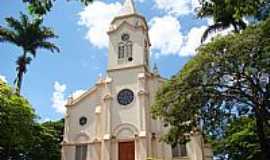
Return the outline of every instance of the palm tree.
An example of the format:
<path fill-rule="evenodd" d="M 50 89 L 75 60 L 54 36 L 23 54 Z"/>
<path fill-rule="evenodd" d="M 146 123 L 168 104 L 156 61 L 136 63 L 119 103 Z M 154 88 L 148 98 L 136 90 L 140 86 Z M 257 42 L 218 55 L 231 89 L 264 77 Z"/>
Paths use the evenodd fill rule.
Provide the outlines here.
<path fill-rule="evenodd" d="M 52 53 L 61 51 L 54 43 L 47 41 L 52 38 L 57 38 L 52 29 L 44 26 L 42 26 L 43 20 L 41 19 L 36 19 L 30 20 L 27 15 L 20 13 L 20 19 L 18 20 L 12 17 L 5 18 L 8 27 L 6 28 L 0 26 L 0 42 L 8 42 L 16 45 L 17 46 L 22 48 L 23 52 L 21 56 L 19 56 L 16 62 L 17 66 L 16 70 L 17 74 L 16 78 L 14 82 L 16 89 L 16 91 L 19 95 L 21 90 L 22 85 L 23 77 L 27 70 L 27 65 L 29 65 L 31 61 L 37 55 L 37 49 L 46 49 L 51 51 Z"/>
<path fill-rule="evenodd" d="M 236 8 L 237 8 L 233 2 L 224 0 L 201 0 L 201 6 L 197 14 L 200 18 L 208 17 L 212 17 L 214 21 L 214 24 L 209 26 L 204 33 L 201 39 L 201 42 L 204 42 L 209 35 L 210 33 L 226 29 L 230 27 L 231 26 L 233 26 L 235 32 L 239 32 L 241 30 L 246 28 L 246 23 L 243 21 L 243 17 L 240 17 L 240 18 L 236 16 Z"/>

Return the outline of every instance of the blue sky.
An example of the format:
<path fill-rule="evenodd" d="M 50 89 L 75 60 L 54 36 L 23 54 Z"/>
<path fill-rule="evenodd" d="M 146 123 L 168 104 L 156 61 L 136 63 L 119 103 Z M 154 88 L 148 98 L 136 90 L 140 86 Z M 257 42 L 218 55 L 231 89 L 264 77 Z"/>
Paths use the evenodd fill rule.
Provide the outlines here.
<path fill-rule="evenodd" d="M 35 109 L 42 120 L 48 119 L 55 120 L 63 117 L 64 108 L 63 107 L 67 97 L 71 95 L 77 96 L 87 89 L 94 85 L 98 76 L 106 73 L 107 55 L 107 43 L 106 30 L 111 19 L 121 8 L 122 0 L 117 1 L 113 0 L 105 0 L 101 1 L 97 1 L 86 8 L 77 2 L 73 2 L 57 1 L 53 9 L 45 18 L 45 25 L 53 27 L 59 38 L 53 41 L 61 48 L 61 53 L 57 54 L 52 54 L 44 50 L 39 50 L 37 56 L 28 67 L 23 83 L 22 94 L 28 99 Z M 197 19 L 193 10 L 198 6 L 197 0 L 135 0 L 137 11 L 145 16 L 148 22 L 150 30 L 149 33 L 152 44 L 151 57 L 151 64 L 157 63 L 161 75 L 168 78 L 177 73 L 190 58 L 196 54 L 195 49 L 199 46 L 200 38 L 204 30 L 211 21 L 204 19 Z M 22 53 L 21 49 L 6 43 L 0 43 L 0 77 L 5 78 L 8 83 L 12 84 L 16 74 L 15 69 L 15 62 L 17 57 Z M 4 18 L 10 16 L 18 17 L 19 12 L 26 12 L 25 5 L 19 0 L 5 0 L 1 2 L 0 11 L 0 25 L 5 27 L 5 22 Z"/>

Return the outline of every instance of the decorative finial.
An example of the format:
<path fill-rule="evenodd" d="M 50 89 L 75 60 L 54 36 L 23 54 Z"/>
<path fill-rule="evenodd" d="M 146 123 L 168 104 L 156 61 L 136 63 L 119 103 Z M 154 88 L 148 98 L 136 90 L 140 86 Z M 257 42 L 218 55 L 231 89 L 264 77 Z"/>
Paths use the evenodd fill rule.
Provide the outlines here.
<path fill-rule="evenodd" d="M 71 105 L 73 102 L 73 96 L 69 96 L 67 100 L 67 105 Z"/>
<path fill-rule="evenodd" d="M 159 75 L 159 71 L 156 63 L 155 63 L 153 68 L 153 72 L 155 75 Z"/>
<path fill-rule="evenodd" d="M 97 83 L 101 83 L 103 79 L 103 77 L 102 73 L 100 73 L 98 74 Z"/>

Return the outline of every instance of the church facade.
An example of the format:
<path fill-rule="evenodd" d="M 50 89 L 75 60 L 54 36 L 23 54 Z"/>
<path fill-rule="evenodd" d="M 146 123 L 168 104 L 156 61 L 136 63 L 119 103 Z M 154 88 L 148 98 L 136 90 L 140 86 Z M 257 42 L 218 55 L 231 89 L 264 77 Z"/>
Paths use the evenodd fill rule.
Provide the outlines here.
<path fill-rule="evenodd" d="M 133 0 L 126 0 L 120 15 L 114 18 L 108 31 L 109 40 L 108 65 L 106 76 L 98 79 L 95 86 L 79 97 L 75 99 L 69 98 L 66 105 L 67 111 L 65 118 L 65 125 L 64 138 L 62 146 L 62 160 L 145 160 L 149 157 L 166 160 L 176 159 L 189 160 L 211 160 L 211 151 L 203 141 L 200 135 L 194 134 L 188 144 L 184 145 L 179 145 L 173 148 L 169 145 L 159 141 L 159 139 L 167 130 L 160 121 L 152 119 L 150 113 L 150 107 L 154 100 L 155 94 L 165 80 L 158 73 L 156 67 L 152 72 L 149 66 L 149 49 L 151 45 L 148 33 L 148 26 L 144 17 L 136 12 Z"/>

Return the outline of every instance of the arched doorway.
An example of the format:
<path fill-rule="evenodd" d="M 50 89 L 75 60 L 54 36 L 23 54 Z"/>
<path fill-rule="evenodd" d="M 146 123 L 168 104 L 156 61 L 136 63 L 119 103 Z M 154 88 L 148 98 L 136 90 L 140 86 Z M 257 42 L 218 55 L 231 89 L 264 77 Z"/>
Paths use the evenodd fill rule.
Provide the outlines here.
<path fill-rule="evenodd" d="M 136 154 L 136 149 L 135 138 L 138 133 L 138 132 L 137 128 L 133 125 L 131 124 L 125 123 L 117 126 L 113 131 L 113 132 L 115 136 L 115 144 L 117 156 L 116 157 L 117 160 L 135 160 Z"/>

